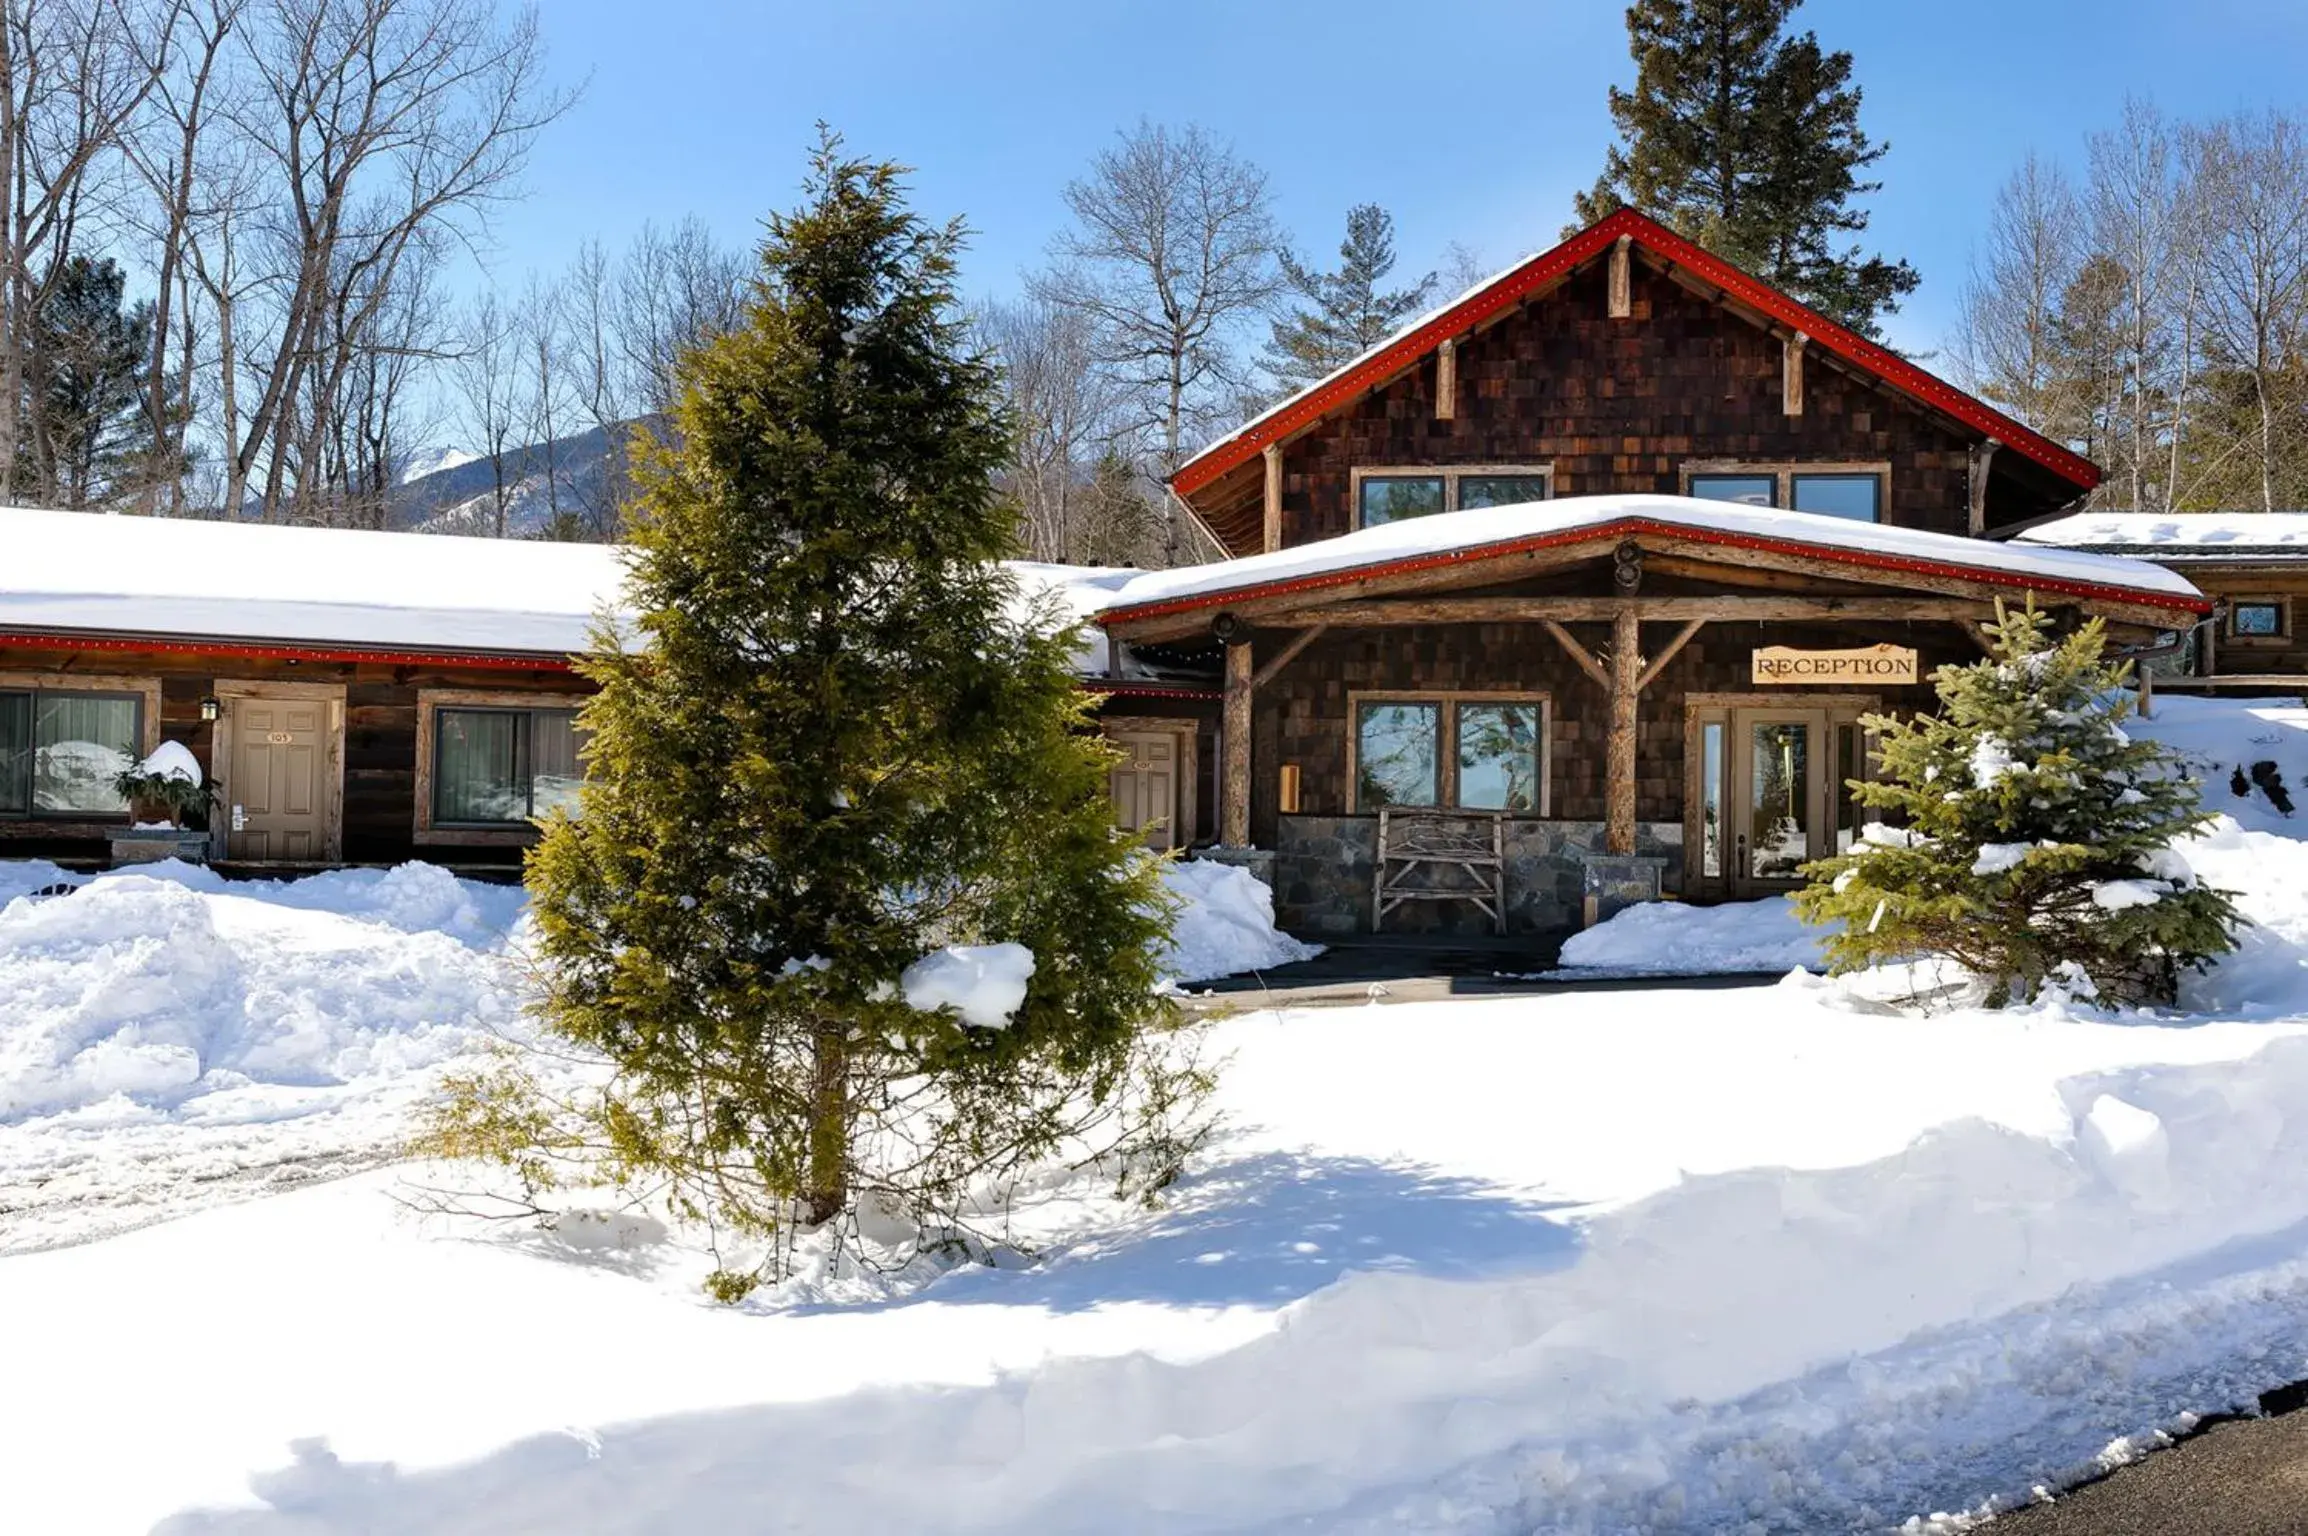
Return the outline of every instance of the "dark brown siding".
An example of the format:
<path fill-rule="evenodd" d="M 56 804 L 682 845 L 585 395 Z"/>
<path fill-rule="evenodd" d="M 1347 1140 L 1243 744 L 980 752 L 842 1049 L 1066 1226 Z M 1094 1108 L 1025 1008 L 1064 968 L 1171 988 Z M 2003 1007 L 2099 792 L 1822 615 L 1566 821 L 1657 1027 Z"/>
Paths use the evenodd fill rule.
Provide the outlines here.
<path fill-rule="evenodd" d="M 2245 565 L 2209 567 L 2189 563 L 2176 567 L 2207 595 L 2224 604 L 2240 601 L 2279 599 L 2288 601 L 2289 631 L 2279 639 L 2258 639 L 2231 635 L 2224 616 L 2213 631 L 2211 672 L 2222 675 L 2283 673 L 2308 675 L 2308 566 L 2270 563 L 2256 566 Z"/>
<path fill-rule="evenodd" d="M 1604 815 L 1604 741 L 1608 712 L 1604 693 L 1540 628 L 1522 625 L 1439 625 L 1360 631 L 1327 638 L 1311 646 L 1261 690 L 1254 716 L 1252 834 L 1258 846 L 1274 845 L 1277 769 L 1286 763 L 1300 766 L 1302 813 L 1319 816 L 1348 814 L 1347 747 L 1349 694 L 1367 691 L 1433 692 L 1504 691 L 1545 693 L 1551 697 L 1550 817 L 1569 820 L 1600 820 Z M 1774 693 L 1749 682 L 1750 653 L 1764 644 L 1837 649 L 1887 642 L 1914 646 L 1924 673 L 1944 662 L 1977 659 L 1978 653 L 1944 624 L 1837 627 L 1719 624 L 1704 628 L 1643 694 L 1638 719 L 1638 820 L 1681 821 L 1684 813 L 1684 705 L 1691 693 Z M 1879 691 L 1885 705 L 1902 713 L 1931 706 L 1931 690 L 1920 687 Z M 1607 625 L 1573 625 L 1572 632 L 1592 649 L 1608 642 Z M 1674 626 L 1646 626 L 1646 644 L 1662 644 Z"/>
<path fill-rule="evenodd" d="M 227 658 L 151 652 L 53 650 L 0 645 L 0 671 L 81 673 L 156 678 L 161 685 L 161 738 L 188 745 L 213 777 L 212 726 L 200 719 L 199 702 L 220 681 L 272 681 L 344 684 L 346 691 L 346 719 L 343 851 L 348 863 L 390 862 L 420 857 L 455 863 L 517 863 L 520 849 L 457 848 L 420 850 L 414 842 L 417 699 L 419 689 L 442 688 L 583 694 L 590 685 L 559 669 L 460 669 Z M 14 851 L 97 857 L 104 853 L 102 828 L 0 819 L 0 837 Z"/>
<path fill-rule="evenodd" d="M 1961 535 L 1968 528 L 1968 440 L 1896 395 L 1837 371 L 1813 356 L 1806 366 L 1804 414 L 1791 418 L 1782 411 L 1780 343 L 1762 329 L 1637 264 L 1632 318 L 1607 319 L 1604 267 L 1599 263 L 1518 314 L 1462 342 L 1457 351 L 1458 391 L 1455 419 L 1434 418 L 1432 358 L 1285 447 L 1283 544 L 1296 545 L 1351 531 L 1350 471 L 1357 467 L 1482 463 L 1554 465 L 1554 494 L 1680 493 L 1687 460 L 1881 462 L 1890 465 L 1888 522 Z"/>

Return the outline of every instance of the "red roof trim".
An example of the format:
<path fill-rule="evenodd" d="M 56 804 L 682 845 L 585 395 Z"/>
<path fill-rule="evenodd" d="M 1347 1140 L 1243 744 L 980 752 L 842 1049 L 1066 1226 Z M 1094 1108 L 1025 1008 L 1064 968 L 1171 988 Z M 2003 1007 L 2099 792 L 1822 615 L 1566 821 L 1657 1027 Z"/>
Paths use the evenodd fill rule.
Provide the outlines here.
<path fill-rule="evenodd" d="M 1104 696 L 1157 698 L 1196 701 L 1215 701 L 1223 698 L 1223 689 L 1181 684 L 1147 683 L 1084 677 L 1077 684 L 1083 690 Z"/>
<path fill-rule="evenodd" d="M 36 645 L 70 649 L 106 651 L 150 651 L 159 653 L 342 663 L 376 663 L 507 670 L 572 671 L 572 661 L 564 656 L 326 648 L 286 644 L 201 640 L 179 640 L 118 634 L 0 630 L 0 645 Z"/>
<path fill-rule="evenodd" d="M 1858 567 L 1973 581 L 2025 591 L 2088 599 L 2132 602 L 2200 615 L 2212 611 L 2209 599 L 2024 574 L 1965 565 L 1630 517 L 1599 525 L 1523 537 L 1202 594 L 1112 608 L 1097 616 L 1101 626 L 1346 585 L 1367 579 L 1499 558 L 1582 542 L 1605 542 L 1633 535 L 1648 534 L 1736 548 L 1782 552 Z"/>
<path fill-rule="evenodd" d="M 1407 333 L 1355 367 L 1191 459 L 1172 476 L 1172 487 L 1187 498 L 1272 443 L 1283 439 L 1434 350 L 1442 342 L 1521 300 L 1526 294 L 1607 250 L 1623 234 L 1889 383 L 2037 463 L 2084 491 L 2095 487 L 2103 476 L 2096 465 L 1911 363 L 1820 314 L 1634 210 L 1622 208 Z"/>

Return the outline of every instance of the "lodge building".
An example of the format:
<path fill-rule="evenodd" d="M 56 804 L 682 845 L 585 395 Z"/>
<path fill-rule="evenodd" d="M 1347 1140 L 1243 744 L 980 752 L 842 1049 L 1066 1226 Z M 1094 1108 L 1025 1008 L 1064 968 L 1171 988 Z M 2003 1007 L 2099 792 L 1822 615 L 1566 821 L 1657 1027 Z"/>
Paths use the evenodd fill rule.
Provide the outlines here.
<path fill-rule="evenodd" d="M 1633 212 L 1621 212 L 1492 279 L 1212 445 L 1177 471 L 1171 490 L 1227 557 L 1178 570 L 1138 573 L 1019 566 L 1021 580 L 1090 620 L 1080 667 L 1116 745 L 1115 819 L 1154 842 L 1249 864 L 1273 885 L 1284 926 L 1314 934 L 1400 929 L 1561 930 L 1654 894 L 1713 901 L 1787 889 L 1804 861 L 1848 844 L 1861 822 L 1845 784 L 1869 771 L 1863 713 L 1928 706 L 1933 667 L 1976 657 L 1996 600 L 2035 601 L 2067 623 L 2098 615 L 2139 655 L 2176 656 L 2208 635 L 2214 604 L 2175 564 L 2061 535 L 2099 475 L 2087 461 Z M 617 552 L 604 548 L 0 511 L 0 851 L 102 859 L 122 817 L 103 789 L 118 750 L 183 740 L 222 784 L 221 814 L 202 851 L 233 869 L 426 858 L 463 865 L 518 859 L 533 813 L 572 791 L 579 774 L 572 713 L 585 688 L 568 661 L 619 587 Z M 2259 633 L 2269 614 L 2231 604 L 2220 619 Z M 2308 660 L 2261 646 L 2271 672 Z"/>

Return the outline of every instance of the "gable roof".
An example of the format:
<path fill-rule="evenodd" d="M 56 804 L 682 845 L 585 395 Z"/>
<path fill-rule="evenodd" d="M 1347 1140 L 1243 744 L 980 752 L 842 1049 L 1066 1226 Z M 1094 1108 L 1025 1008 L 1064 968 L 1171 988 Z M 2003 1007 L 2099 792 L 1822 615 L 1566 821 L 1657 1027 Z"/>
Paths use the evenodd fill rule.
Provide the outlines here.
<path fill-rule="evenodd" d="M 1432 352 L 1446 339 L 1456 337 L 1609 250 L 1621 236 L 1775 320 L 1891 387 L 2001 443 L 2084 492 L 2099 484 L 2102 472 L 2089 460 L 1799 302 L 1633 209 L 1623 208 L 1554 247 L 1520 262 L 1405 327 L 1336 371 L 1284 400 L 1185 462 L 1170 479 L 1173 489 L 1184 499 L 1276 443 L 1384 382 Z"/>
<path fill-rule="evenodd" d="M 1569 498 L 1437 514 L 1370 527 L 1330 539 L 1221 562 L 1146 573 L 1121 586 L 1097 621 L 1115 632 L 1193 612 L 1307 594 L 1317 603 L 1325 593 L 1451 567 L 1465 567 L 1469 581 L 1497 580 L 1497 563 L 1552 550 L 1563 554 L 1608 549 L 1623 538 L 1643 536 L 1720 551 L 1722 560 L 1736 564 L 1741 551 L 1793 556 L 1826 564 L 1864 580 L 1957 583 L 1983 590 L 2034 594 L 2151 609 L 2175 623 L 2209 612 L 2210 604 L 2186 577 L 2147 561 L 2061 549 L 2021 546 L 1808 513 L 1757 508 L 1678 496 L 1625 494 Z"/>

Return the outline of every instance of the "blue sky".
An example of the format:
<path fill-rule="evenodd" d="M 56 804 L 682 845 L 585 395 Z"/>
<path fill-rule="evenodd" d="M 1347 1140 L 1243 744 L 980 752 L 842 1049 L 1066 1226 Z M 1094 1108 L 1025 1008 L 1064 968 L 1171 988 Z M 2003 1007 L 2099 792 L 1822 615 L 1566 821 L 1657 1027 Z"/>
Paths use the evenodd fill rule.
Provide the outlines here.
<path fill-rule="evenodd" d="M 496 217 L 492 266 L 505 281 L 557 266 L 588 235 L 619 246 L 644 222 L 700 214 L 730 241 L 751 241 L 763 210 L 791 204 L 814 119 L 833 122 L 857 150 L 915 165 L 916 204 L 933 215 L 964 214 L 976 233 L 964 276 L 973 294 L 1009 293 L 1063 222 L 1060 188 L 1119 127 L 1141 118 L 1206 125 L 1266 169 L 1298 250 L 1328 258 L 1350 203 L 1377 200 L 1396 214 L 1404 270 L 1424 271 L 1455 238 L 1495 265 L 1552 242 L 1609 141 L 1605 88 L 1632 77 L 1617 0 L 1399 4 L 1102 0 L 749 4 L 728 0 L 544 0 L 542 18 L 556 77 L 588 80 L 583 101 L 539 143 L 521 200 Z M 2146 93 L 2177 116 L 2308 102 L 2308 3 L 2249 0 L 1810 0 L 1797 22 L 1855 55 L 1869 133 L 1891 143 L 1869 241 L 1918 265 L 1926 284 L 1889 328 L 1895 344 L 1917 351 L 1940 343 L 1993 188 L 2030 145 L 2081 166 L 2084 133 L 2113 121 L 2125 92 Z"/>

